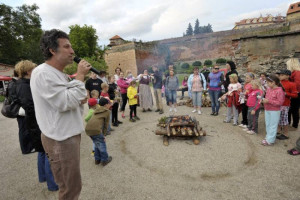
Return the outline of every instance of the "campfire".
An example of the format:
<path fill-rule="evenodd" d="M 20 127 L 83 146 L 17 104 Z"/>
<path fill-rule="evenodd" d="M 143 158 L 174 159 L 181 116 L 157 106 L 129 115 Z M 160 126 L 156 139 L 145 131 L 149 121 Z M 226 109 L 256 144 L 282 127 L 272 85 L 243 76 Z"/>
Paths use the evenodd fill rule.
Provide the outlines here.
<path fill-rule="evenodd" d="M 156 135 L 163 135 L 163 144 L 167 146 L 168 146 L 169 142 L 168 141 L 170 137 L 182 137 L 193 138 L 193 139 L 194 144 L 198 145 L 200 142 L 199 137 L 202 136 L 206 136 L 206 132 L 199 126 L 199 122 L 194 118 L 193 118 L 188 115 L 180 115 L 178 116 L 162 117 L 157 125 L 159 129 L 155 131 Z"/>

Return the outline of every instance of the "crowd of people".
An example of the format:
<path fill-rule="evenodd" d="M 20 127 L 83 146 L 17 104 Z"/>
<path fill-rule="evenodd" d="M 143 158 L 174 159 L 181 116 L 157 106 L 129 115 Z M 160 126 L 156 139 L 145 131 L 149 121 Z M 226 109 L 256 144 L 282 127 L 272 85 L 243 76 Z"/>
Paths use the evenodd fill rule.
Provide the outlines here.
<path fill-rule="evenodd" d="M 193 73 L 183 79 L 181 86 L 172 66 L 169 66 L 168 74 L 163 74 L 156 65 L 152 67 L 153 74 L 145 70 L 135 78 L 129 70 L 125 74 L 119 66 L 115 70 L 115 74 L 106 76 L 106 72 L 102 71 L 97 75 L 91 71 L 89 80 L 84 80 L 91 67 L 89 63 L 84 60 L 79 61 L 76 78 L 72 80 L 62 71 L 65 67 L 73 62 L 74 53 L 67 34 L 61 31 L 53 29 L 45 32 L 41 40 L 41 48 L 46 62 L 38 66 L 30 61 L 20 61 L 15 68 L 14 90 L 21 107 L 18 118 L 20 142 L 22 153 L 38 152 L 38 173 L 40 182 L 47 181 L 48 189 L 53 192 L 59 189 L 59 199 L 78 199 L 81 190 L 80 157 L 80 149 L 81 133 L 85 132 L 92 139 L 95 164 L 105 166 L 112 161 L 112 156 L 108 155 L 105 139 L 112 131 L 123 123 L 126 118 L 133 123 L 140 120 L 137 106 L 141 112 L 152 112 L 154 102 L 150 85 L 153 84 L 153 92 L 156 105 L 156 112 L 163 115 L 163 96 L 165 96 L 170 114 L 175 114 L 177 110 L 177 93 L 180 89 L 182 99 L 186 90 L 193 103 L 192 113 L 201 115 L 202 100 L 203 92 L 208 91 L 211 101 L 211 116 L 219 116 L 220 102 L 224 101 L 227 105 L 227 111 L 225 123 L 230 123 L 233 119 L 233 126 L 238 126 L 251 135 L 258 134 L 259 113 L 263 110 L 265 114 L 266 136 L 262 143 L 266 146 L 274 145 L 276 139 L 283 140 L 289 139 L 288 132 L 290 123 L 294 128 L 298 128 L 299 121 L 300 85 L 300 64 L 298 59 L 292 58 L 287 61 L 287 69 L 282 70 L 276 74 L 269 74 L 261 73 L 259 77 L 250 72 L 245 75 L 245 81 L 240 80 L 234 62 L 228 61 L 226 65 L 228 71 L 225 76 L 218 65 L 213 66 L 212 71 L 206 68 L 200 72 L 198 67 L 194 68 Z M 296 143 L 296 147 L 287 151 L 292 155 L 300 155 L 300 137 Z M 85 117 L 86 126 L 82 123 L 83 106 L 87 102 L 90 109 Z M 123 122 L 117 118 L 120 111 Z M 239 124 L 239 113 L 242 113 L 242 120 Z M 125 111 L 127 103 L 129 104 L 129 112 Z"/>

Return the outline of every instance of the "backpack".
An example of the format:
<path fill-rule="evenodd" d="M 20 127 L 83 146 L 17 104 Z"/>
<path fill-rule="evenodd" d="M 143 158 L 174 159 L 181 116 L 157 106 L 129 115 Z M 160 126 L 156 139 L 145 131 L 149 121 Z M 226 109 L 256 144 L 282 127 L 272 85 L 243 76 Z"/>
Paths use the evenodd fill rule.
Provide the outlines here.
<path fill-rule="evenodd" d="M 5 99 L 3 103 L 3 106 L 1 110 L 2 115 L 8 118 L 16 118 L 18 115 L 20 108 L 21 107 L 17 98 L 16 97 L 16 80 L 13 79 L 8 85 Z"/>

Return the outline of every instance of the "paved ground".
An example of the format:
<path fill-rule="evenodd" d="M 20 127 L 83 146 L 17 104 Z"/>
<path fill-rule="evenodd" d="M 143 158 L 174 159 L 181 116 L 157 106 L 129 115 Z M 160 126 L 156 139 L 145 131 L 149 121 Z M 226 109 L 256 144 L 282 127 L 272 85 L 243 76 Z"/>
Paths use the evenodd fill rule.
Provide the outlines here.
<path fill-rule="evenodd" d="M 180 106 L 177 114 L 193 114 L 200 121 L 200 125 L 206 130 L 208 134 L 197 147 L 189 140 L 171 140 L 168 147 L 162 146 L 162 137 L 154 135 L 159 114 L 152 112 L 143 113 L 138 110 L 141 121 L 129 124 L 127 115 L 123 125 L 116 129 L 107 139 L 108 152 L 113 156 L 113 161 L 108 165 L 104 167 L 94 165 L 94 161 L 91 155 L 92 142 L 86 135 L 82 133 L 81 154 L 81 165 L 83 185 L 81 196 L 82 200 L 107 199 L 202 199 L 208 200 L 213 199 L 234 199 L 238 200 L 245 199 L 300 200 L 300 157 L 291 157 L 285 151 L 292 147 L 299 136 L 299 130 L 290 132 L 290 141 L 277 141 L 274 147 L 265 147 L 259 144 L 264 136 L 264 119 L 262 114 L 260 118 L 260 133 L 256 136 L 248 135 L 239 128 L 231 125 L 222 123 L 226 108 L 222 108 L 219 116 L 215 117 L 210 116 L 210 108 L 204 108 L 201 116 L 191 113 L 191 108 Z M 4 118 L 1 114 L 0 119 L 0 147 L 1 151 L 0 174 L 0 199 L 28 200 L 57 199 L 58 192 L 49 192 L 45 183 L 39 183 L 37 175 L 37 154 L 21 155 L 18 139 L 18 129 L 16 120 Z"/>

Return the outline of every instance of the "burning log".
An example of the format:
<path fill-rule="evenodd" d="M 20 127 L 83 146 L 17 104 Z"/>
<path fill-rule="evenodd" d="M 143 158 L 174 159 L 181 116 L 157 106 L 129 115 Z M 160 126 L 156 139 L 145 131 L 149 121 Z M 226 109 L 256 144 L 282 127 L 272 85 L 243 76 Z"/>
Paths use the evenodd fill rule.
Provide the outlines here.
<path fill-rule="evenodd" d="M 186 135 L 185 128 L 181 128 L 181 133 L 184 137 L 185 133 Z"/>
<path fill-rule="evenodd" d="M 193 134 L 193 132 L 191 128 L 189 126 L 187 129 L 189 135 L 192 136 Z"/>
<path fill-rule="evenodd" d="M 174 135 L 175 136 L 176 135 L 176 131 L 175 128 L 171 128 L 173 136 Z"/>

